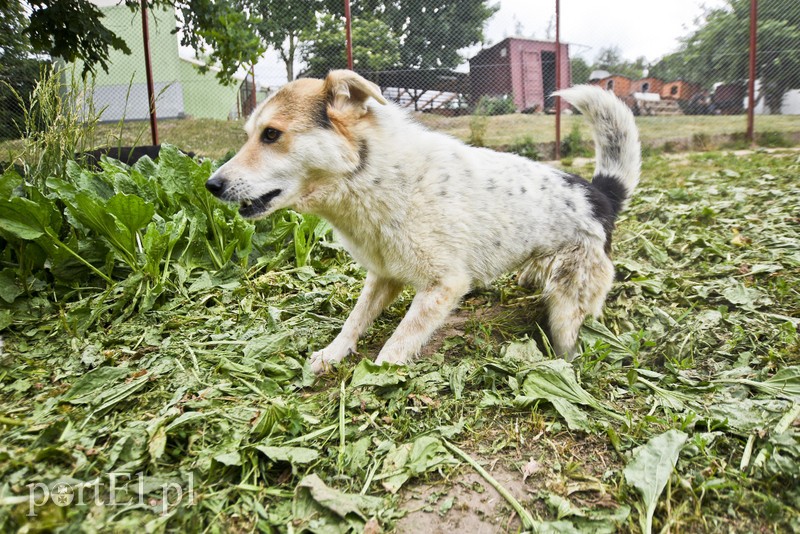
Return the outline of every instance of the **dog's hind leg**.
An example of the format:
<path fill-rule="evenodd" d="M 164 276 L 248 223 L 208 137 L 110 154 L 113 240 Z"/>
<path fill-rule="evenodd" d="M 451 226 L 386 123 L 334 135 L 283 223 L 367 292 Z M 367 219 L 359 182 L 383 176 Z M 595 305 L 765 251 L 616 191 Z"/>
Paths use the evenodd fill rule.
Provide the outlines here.
<path fill-rule="evenodd" d="M 359 297 L 355 306 L 345 322 L 339 335 L 325 348 L 312 354 L 310 361 L 312 371 L 318 374 L 324 372 L 330 365 L 340 362 L 344 357 L 356 351 L 357 342 L 360 337 L 380 314 L 396 297 L 402 288 L 402 284 L 368 273 L 363 290 Z"/>
<path fill-rule="evenodd" d="M 377 358 L 376 363 L 380 364 L 384 363 L 405 364 L 417 355 L 421 348 L 437 328 L 441 326 L 449 314 L 459 301 L 461 297 L 470 290 L 470 280 L 466 275 L 443 277 L 441 282 L 417 292 L 407 313 L 394 333 L 386 343 Z"/>
<path fill-rule="evenodd" d="M 601 314 L 605 299 L 612 286 L 614 275 L 613 264 L 601 247 L 591 247 L 587 250 L 581 247 L 557 255 L 552 263 L 548 278 L 543 289 L 543 296 L 547 306 L 549 323 L 550 337 L 555 354 L 571 360 L 576 355 L 575 351 L 580 327 L 587 316 L 597 317 Z"/>

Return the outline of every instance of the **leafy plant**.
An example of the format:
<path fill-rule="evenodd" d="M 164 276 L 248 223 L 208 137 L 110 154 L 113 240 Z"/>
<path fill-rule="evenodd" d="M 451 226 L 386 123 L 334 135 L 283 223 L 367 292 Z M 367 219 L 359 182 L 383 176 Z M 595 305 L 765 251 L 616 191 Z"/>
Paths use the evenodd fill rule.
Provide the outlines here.
<path fill-rule="evenodd" d="M 531 136 L 526 136 L 517 140 L 506 148 L 507 151 L 525 157 L 534 161 L 538 161 L 542 159 L 541 154 L 537 145 L 533 140 Z"/>
<path fill-rule="evenodd" d="M 674 430 L 670 430 L 653 438 L 636 452 L 624 470 L 626 482 L 636 488 L 642 497 L 644 507 L 639 507 L 639 522 L 643 532 L 648 534 L 652 532 L 653 517 L 659 497 L 668 482 L 677 461 L 680 451 L 687 439 L 687 434 Z"/>

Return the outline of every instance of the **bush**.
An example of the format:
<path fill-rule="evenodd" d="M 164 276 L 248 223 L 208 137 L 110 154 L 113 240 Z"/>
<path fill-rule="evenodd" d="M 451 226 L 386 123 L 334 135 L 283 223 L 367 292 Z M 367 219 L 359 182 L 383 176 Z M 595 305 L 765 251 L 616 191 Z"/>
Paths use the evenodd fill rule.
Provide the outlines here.
<path fill-rule="evenodd" d="M 516 107 L 510 94 L 500 97 L 492 97 L 484 96 L 479 100 L 474 113 L 488 116 L 492 116 L 516 113 Z"/>
<path fill-rule="evenodd" d="M 562 140 L 561 149 L 561 153 L 562 157 L 586 157 L 591 156 L 592 151 L 588 142 L 583 139 L 579 125 L 576 122 L 573 126 L 569 134 Z"/>
<path fill-rule="evenodd" d="M 534 161 L 538 161 L 542 159 L 538 147 L 530 136 L 526 136 L 516 140 L 510 145 L 507 147 L 507 151 L 532 160 Z"/>

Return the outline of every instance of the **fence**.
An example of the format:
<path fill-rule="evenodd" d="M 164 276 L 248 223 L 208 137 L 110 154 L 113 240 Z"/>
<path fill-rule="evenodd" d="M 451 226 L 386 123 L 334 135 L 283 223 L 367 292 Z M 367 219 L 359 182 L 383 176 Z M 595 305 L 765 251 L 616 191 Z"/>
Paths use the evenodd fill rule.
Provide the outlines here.
<path fill-rule="evenodd" d="M 304 11 L 310 14 L 303 31 L 287 36 L 283 46 L 296 48 L 294 61 L 265 63 L 238 75 L 227 86 L 216 79 L 213 67 L 204 73 L 197 69 L 205 65 L 177 44 L 175 12 L 164 7 L 149 14 L 149 37 L 158 122 L 198 119 L 241 120 L 290 75 L 320 77 L 333 68 L 352 68 L 381 87 L 385 97 L 435 127 L 450 131 L 474 143 L 506 148 L 523 143 L 550 143 L 556 150 L 580 138 L 579 122 L 571 118 L 565 105 L 550 96 L 555 89 L 579 83 L 592 83 L 614 92 L 636 112 L 645 142 L 693 148 L 716 142 L 717 137 L 789 143 L 800 142 L 800 2 L 765 0 L 718 0 L 716 10 L 691 30 L 682 30 L 683 43 L 656 59 L 631 60 L 646 54 L 631 43 L 623 50 L 613 49 L 614 43 L 581 45 L 589 36 L 571 30 L 559 32 L 561 27 L 571 28 L 570 21 L 591 15 L 572 12 L 557 13 L 558 0 L 525 2 L 514 14 L 518 22 L 498 30 L 493 1 L 399 0 L 391 3 L 354 1 Z M 105 24 L 129 43 L 133 55 L 112 54 L 110 70 L 96 75 L 92 97 L 104 121 L 147 121 L 149 109 L 144 68 L 141 15 L 114 4 L 103 7 Z M 0 97 L 0 138 L 16 137 L 15 119 L 20 113 L 19 104 L 5 90 Z M 654 14 L 637 17 L 619 16 L 610 22 L 621 35 L 633 23 L 645 34 L 663 24 L 656 8 Z M 544 34 L 531 35 L 519 21 L 552 20 Z M 565 111 L 566 144 L 559 143 L 561 112 Z M 15 83 L 15 72 L 3 66 L 1 79 Z M 635 5 L 624 0 L 607 0 L 607 12 L 617 5 Z M 502 0 L 499 9 L 512 11 L 510 0 Z"/>

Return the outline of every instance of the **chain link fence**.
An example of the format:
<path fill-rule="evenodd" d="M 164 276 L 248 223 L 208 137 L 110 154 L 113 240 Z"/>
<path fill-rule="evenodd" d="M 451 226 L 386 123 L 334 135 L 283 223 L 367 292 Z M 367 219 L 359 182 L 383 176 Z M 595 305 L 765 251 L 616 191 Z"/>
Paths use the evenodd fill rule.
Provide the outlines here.
<path fill-rule="evenodd" d="M 552 158 L 556 135 L 556 111 L 564 112 L 563 155 L 574 155 L 585 149 L 588 134 L 565 106 L 560 110 L 551 95 L 556 88 L 581 83 L 597 84 L 624 99 L 638 117 L 645 144 L 676 149 L 701 149 L 728 143 L 745 143 L 750 111 L 753 115 L 757 143 L 794 145 L 800 142 L 800 2 L 760 0 L 756 27 L 753 90 L 750 96 L 751 0 L 723 0 L 691 29 L 684 32 L 675 51 L 650 62 L 636 49 L 595 48 L 579 44 L 584 36 L 567 34 L 554 43 L 556 21 L 565 26 L 564 16 L 556 20 L 556 2 L 535 1 L 523 4 L 516 16 L 518 20 L 552 20 L 545 36 L 526 36 L 521 24 L 504 30 L 502 35 L 488 35 L 485 31 L 499 4 L 480 0 L 399 0 L 391 2 L 350 1 L 353 69 L 380 86 L 385 97 L 420 117 L 423 122 L 475 144 L 513 150 L 527 150 L 532 157 Z M 304 30 L 287 34 L 281 51 L 269 50 L 264 61 L 223 85 L 207 65 L 181 46 L 174 30 L 178 21 L 172 9 L 159 9 L 149 14 L 149 35 L 158 122 L 198 119 L 241 120 L 289 77 L 324 76 L 330 69 L 347 68 L 345 2 L 323 2 L 309 12 Z M 112 0 L 99 0 L 108 27 L 128 42 L 132 55 L 112 54 L 109 72 L 98 72 L 85 99 L 91 99 L 103 122 L 147 121 L 149 109 L 145 77 L 141 16 Z M 19 136 L 18 125 L 33 72 L 4 64 L 0 76 L 23 97 L 22 103 L 5 84 L 0 95 L 0 138 L 11 139 Z M 658 15 L 637 18 L 635 24 L 658 26 Z M 620 31 L 634 19 L 620 16 Z"/>

